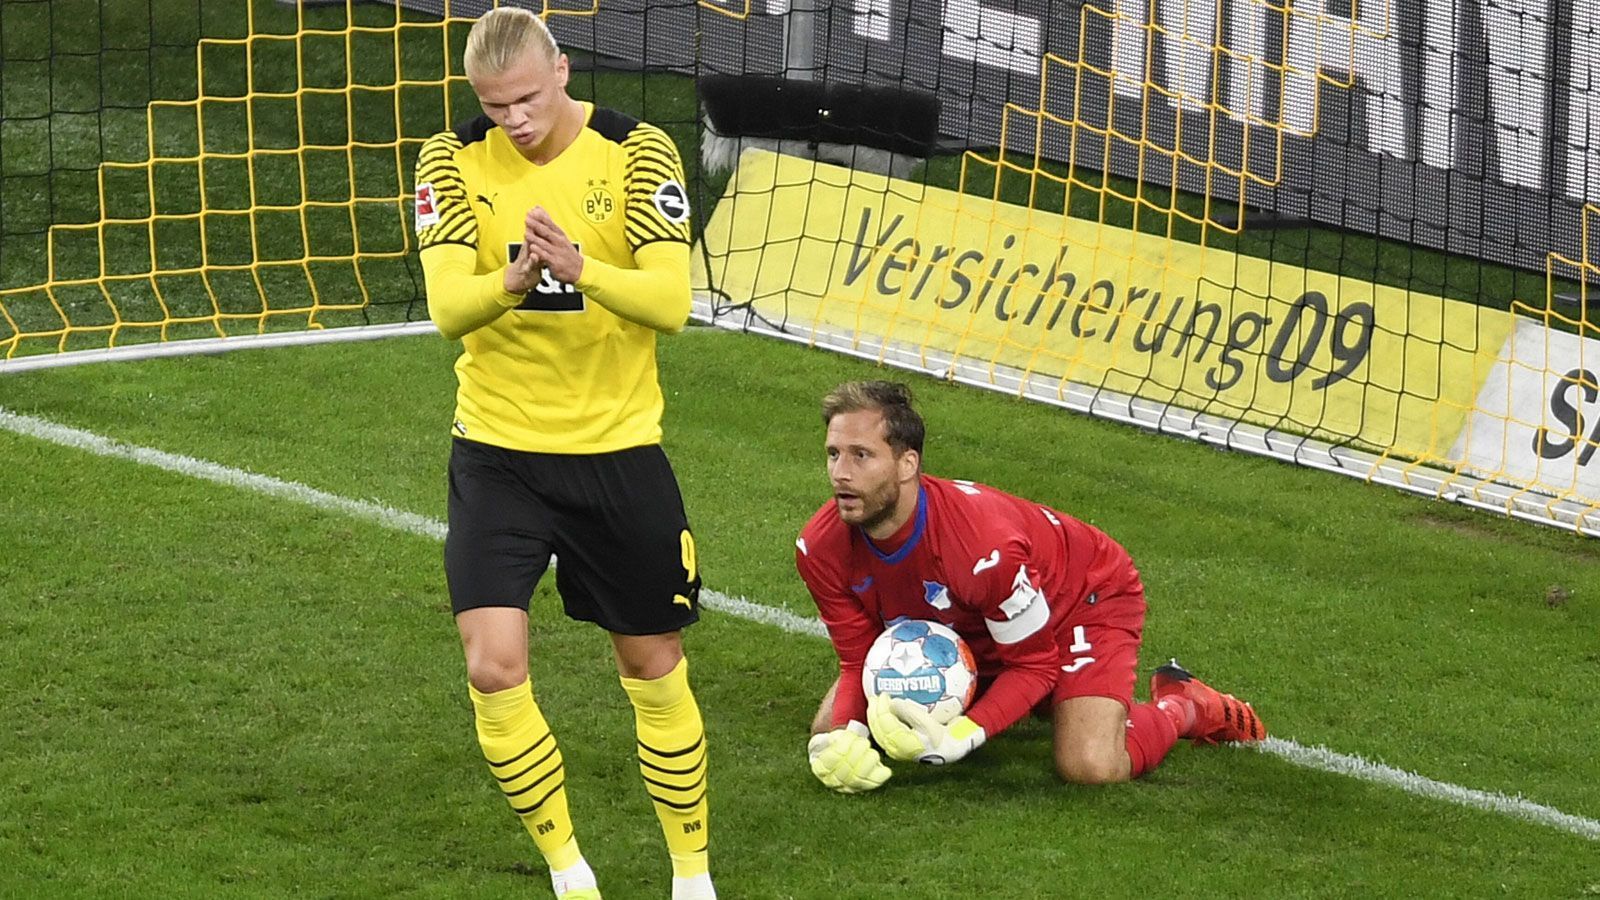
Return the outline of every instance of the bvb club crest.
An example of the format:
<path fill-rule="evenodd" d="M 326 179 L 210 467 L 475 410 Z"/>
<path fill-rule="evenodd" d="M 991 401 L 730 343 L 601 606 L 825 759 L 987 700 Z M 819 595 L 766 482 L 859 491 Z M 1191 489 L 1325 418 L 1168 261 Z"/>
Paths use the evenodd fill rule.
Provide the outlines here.
<path fill-rule="evenodd" d="M 591 186 L 584 196 L 581 202 L 581 210 L 586 219 L 595 225 L 604 224 L 615 214 L 617 204 L 615 198 L 602 182 L 599 186 Z"/>

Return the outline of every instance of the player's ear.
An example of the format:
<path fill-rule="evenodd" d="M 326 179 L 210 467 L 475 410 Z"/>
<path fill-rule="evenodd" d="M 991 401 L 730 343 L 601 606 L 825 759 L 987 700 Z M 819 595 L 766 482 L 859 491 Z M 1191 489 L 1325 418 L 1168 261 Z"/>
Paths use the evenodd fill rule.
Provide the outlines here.
<path fill-rule="evenodd" d="M 903 482 L 914 480 L 920 471 L 920 452 L 908 448 L 900 454 L 897 460 L 899 480 Z"/>
<path fill-rule="evenodd" d="M 561 53 L 556 61 L 555 70 L 558 86 L 564 90 L 567 85 L 570 73 L 569 58 L 566 53 Z"/>

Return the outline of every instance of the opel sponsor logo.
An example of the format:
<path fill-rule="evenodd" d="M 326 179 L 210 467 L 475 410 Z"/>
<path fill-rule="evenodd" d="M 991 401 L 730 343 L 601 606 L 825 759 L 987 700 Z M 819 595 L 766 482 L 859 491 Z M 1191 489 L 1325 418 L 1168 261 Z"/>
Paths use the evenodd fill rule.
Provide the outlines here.
<path fill-rule="evenodd" d="M 653 203 L 658 213 L 669 222 L 675 224 L 681 223 L 689 218 L 690 208 L 686 192 L 683 186 L 675 180 L 670 180 L 661 184 L 656 190 L 653 196 Z"/>

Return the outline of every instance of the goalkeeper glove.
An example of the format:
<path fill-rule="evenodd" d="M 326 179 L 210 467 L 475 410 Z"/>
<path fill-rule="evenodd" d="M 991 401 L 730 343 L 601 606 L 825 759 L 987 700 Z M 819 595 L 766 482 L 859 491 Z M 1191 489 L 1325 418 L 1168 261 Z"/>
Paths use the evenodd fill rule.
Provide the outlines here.
<path fill-rule="evenodd" d="M 912 760 L 938 765 L 956 762 L 984 743 L 986 735 L 982 727 L 966 716 L 959 716 L 946 725 L 939 724 L 921 705 L 909 700 L 880 694 L 869 698 L 868 719 L 872 736 L 891 758 L 904 761 Z"/>
<path fill-rule="evenodd" d="M 857 721 L 850 721 L 847 725 L 812 737 L 807 745 L 811 770 L 825 786 L 838 792 L 847 794 L 869 791 L 882 785 L 892 775 L 891 770 L 882 763 L 879 753 L 871 746 L 868 727 Z"/>

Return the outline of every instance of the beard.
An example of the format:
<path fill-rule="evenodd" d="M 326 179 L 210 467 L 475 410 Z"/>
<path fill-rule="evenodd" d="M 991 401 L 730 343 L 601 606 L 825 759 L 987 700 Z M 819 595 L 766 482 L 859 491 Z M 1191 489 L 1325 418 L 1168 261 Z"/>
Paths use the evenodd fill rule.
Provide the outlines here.
<path fill-rule="evenodd" d="M 836 500 L 836 506 L 842 519 L 848 524 L 869 532 L 893 517 L 899 493 L 897 484 L 890 481 L 877 490 L 867 493 L 856 493 L 855 500 L 859 508 L 848 512 Z"/>

